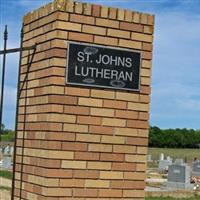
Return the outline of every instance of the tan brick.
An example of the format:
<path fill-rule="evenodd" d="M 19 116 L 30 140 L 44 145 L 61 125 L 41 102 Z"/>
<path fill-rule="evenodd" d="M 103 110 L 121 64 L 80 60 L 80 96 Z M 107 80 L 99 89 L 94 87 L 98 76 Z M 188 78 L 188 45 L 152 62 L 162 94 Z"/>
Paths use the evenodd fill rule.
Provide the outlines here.
<path fill-rule="evenodd" d="M 139 129 L 138 132 L 138 136 L 143 137 L 148 137 L 149 132 L 147 128 L 146 130 L 144 129 Z"/>
<path fill-rule="evenodd" d="M 75 13 L 77 13 L 81 14 L 83 11 L 83 4 L 78 2 L 75 2 Z"/>
<path fill-rule="evenodd" d="M 138 23 L 140 22 L 140 18 L 141 14 L 136 12 L 134 12 L 133 15 L 133 22 Z"/>
<path fill-rule="evenodd" d="M 114 128 L 112 127 L 98 126 L 91 126 L 90 124 L 89 131 L 90 133 L 94 133 L 106 135 L 112 135 L 114 131 Z"/>
<path fill-rule="evenodd" d="M 105 161 L 112 161 L 121 162 L 119 161 L 123 162 L 124 160 L 125 159 L 123 154 L 121 154 L 113 153 L 115 154 L 111 153 L 101 153 L 100 156 L 100 160 Z"/>
<path fill-rule="evenodd" d="M 83 8 L 83 13 L 86 15 L 91 15 L 92 13 L 92 8 L 91 4 L 87 3 L 84 3 Z"/>
<path fill-rule="evenodd" d="M 114 28 L 119 28 L 119 22 L 117 21 L 106 19 L 97 18 L 96 21 L 96 25 L 99 26 L 107 27 Z"/>
<path fill-rule="evenodd" d="M 124 137 L 116 136 L 104 136 L 103 134 L 101 141 L 103 143 L 118 144 L 125 144 L 125 138 Z"/>
<path fill-rule="evenodd" d="M 142 77 L 141 80 L 141 84 L 143 85 L 147 85 L 148 87 L 151 83 L 151 81 L 150 77 Z"/>
<path fill-rule="evenodd" d="M 83 96 L 88 97 L 90 94 L 90 90 L 85 88 L 70 87 L 66 87 L 68 88 L 65 88 L 65 94 L 69 95 L 78 96 Z"/>
<path fill-rule="evenodd" d="M 61 21 L 57 21 L 56 23 L 56 27 L 59 29 L 61 29 L 73 31 L 77 31 L 81 32 L 81 24 L 68 22 Z"/>
<path fill-rule="evenodd" d="M 98 144 L 89 144 L 88 150 L 92 152 L 112 152 L 112 145 Z"/>
<path fill-rule="evenodd" d="M 62 150 L 73 151 L 85 151 L 87 150 L 87 146 L 89 146 L 85 143 L 73 142 L 62 142 Z"/>
<path fill-rule="evenodd" d="M 74 12 L 74 5 L 75 7 L 74 3 L 76 3 L 72 0 L 68 0 L 66 3 L 65 11 L 66 10 L 68 12 Z"/>
<path fill-rule="evenodd" d="M 95 179 L 99 178 L 99 170 L 86 170 L 82 169 L 84 170 L 73 170 L 73 177 L 75 178 L 79 178 L 83 179 L 81 178 L 90 179 Z M 89 160 L 88 158 L 85 160 Z M 91 159 L 91 156 L 90 157 Z"/>
<path fill-rule="evenodd" d="M 117 179 L 123 179 L 123 172 L 108 171 L 101 171 L 100 174 L 100 179 L 110 179 L 108 180 Z"/>
<path fill-rule="evenodd" d="M 141 49 L 142 47 L 142 43 L 137 41 L 129 41 L 131 40 L 120 39 L 119 42 L 119 46 L 121 47 L 125 47 L 133 49 Z"/>
<path fill-rule="evenodd" d="M 142 69 L 141 72 L 141 76 L 143 76 L 150 77 L 151 75 L 151 70 L 149 69 Z"/>
<path fill-rule="evenodd" d="M 92 5 L 92 16 L 99 17 L 100 17 L 101 10 L 101 6 L 99 5 Z"/>
<path fill-rule="evenodd" d="M 76 141 L 91 142 L 95 142 L 93 143 L 97 142 L 100 142 L 100 136 L 98 135 L 84 134 L 77 134 L 76 137 Z"/>
<path fill-rule="evenodd" d="M 93 35 L 81 33 L 69 32 L 69 40 L 81 41 L 86 42 L 93 42 Z"/>
<path fill-rule="evenodd" d="M 101 198 L 103 200 L 107 200 L 107 198 L 113 197 L 113 199 L 122 199 L 122 190 L 116 189 L 118 190 L 112 189 L 113 190 L 109 189 L 100 189 L 99 192 L 99 197 L 108 197 L 103 199 Z"/>
<path fill-rule="evenodd" d="M 109 11 L 109 18 L 114 19 L 116 19 L 117 15 L 117 8 L 111 8 L 110 6 Z"/>
<path fill-rule="evenodd" d="M 146 162 L 146 155 L 125 155 L 125 161 L 128 162 L 135 162 L 133 163 L 142 162 L 142 163 Z"/>
<path fill-rule="evenodd" d="M 102 123 L 102 125 L 107 126 L 114 126 L 125 127 L 126 123 L 126 120 L 119 119 L 107 118 L 103 118 Z"/>
<path fill-rule="evenodd" d="M 84 189 L 86 188 L 82 189 L 77 189 L 79 188 L 75 189 L 74 188 L 73 195 L 76 197 L 95 197 L 95 199 L 98 195 L 98 190 L 96 189 Z M 81 199 L 79 198 L 76 200 Z"/>
<path fill-rule="evenodd" d="M 141 13 L 143 14 L 141 14 L 140 23 L 144 24 L 148 24 L 148 15 L 146 14 Z"/>
<path fill-rule="evenodd" d="M 100 180 L 86 180 L 85 183 L 85 187 L 90 188 L 108 188 L 110 184 L 110 181 Z"/>
<path fill-rule="evenodd" d="M 76 169 L 86 169 L 86 161 L 67 161 L 63 160 L 61 164 L 61 168 Z"/>
<path fill-rule="evenodd" d="M 139 95 L 138 94 L 128 93 L 121 92 L 117 92 L 116 94 L 116 98 L 119 100 L 131 101 L 136 102 L 139 100 Z"/>
<path fill-rule="evenodd" d="M 144 49 L 142 50 L 148 51 L 152 51 L 153 49 L 153 45 L 150 43 L 143 42 L 142 48 Z"/>
<path fill-rule="evenodd" d="M 120 20 L 124 20 L 125 18 L 125 10 L 121 9 L 118 9 L 117 14 L 117 19 Z"/>
<path fill-rule="evenodd" d="M 88 161 L 87 166 L 88 169 L 95 169 L 106 170 L 110 170 L 111 168 L 111 163 L 109 162 L 92 162 Z"/>
<path fill-rule="evenodd" d="M 133 16 L 133 12 L 129 10 L 125 10 L 125 21 L 132 22 Z"/>
<path fill-rule="evenodd" d="M 146 138 L 135 138 L 137 137 L 133 138 L 134 137 L 130 138 L 127 138 L 126 143 L 127 144 L 141 146 L 147 146 L 148 144 L 148 139 Z"/>
<path fill-rule="evenodd" d="M 94 37 L 94 43 L 106 45 L 110 44 L 108 45 L 111 45 L 116 46 L 118 43 L 118 39 L 109 37 L 95 36 Z"/>
<path fill-rule="evenodd" d="M 127 127 L 136 128 L 146 129 L 149 128 L 149 123 L 147 121 L 133 120 L 127 120 Z"/>
<path fill-rule="evenodd" d="M 64 106 L 64 113 L 75 114 L 85 115 L 89 115 L 90 109 L 88 107 L 78 106 Z"/>
<path fill-rule="evenodd" d="M 132 146 L 122 145 L 114 145 L 113 150 L 114 148 L 113 152 L 118 153 L 127 153 L 125 154 L 130 153 L 136 153 L 136 146 Z"/>
<path fill-rule="evenodd" d="M 101 17 L 106 18 L 108 18 L 108 7 L 103 6 L 102 8 L 101 6 Z"/>
<path fill-rule="evenodd" d="M 148 112 L 149 110 L 149 104 L 137 103 L 128 102 L 128 109 L 137 111 L 141 111 Z"/>
<path fill-rule="evenodd" d="M 64 124 L 64 129 L 63 127 L 64 131 L 66 131 L 71 132 L 69 131 L 76 132 L 83 132 L 87 133 L 88 131 L 88 126 L 86 125 L 70 124 Z"/>
<path fill-rule="evenodd" d="M 44 116 L 47 116 L 47 121 L 59 122 L 70 123 L 75 123 L 76 121 L 76 116 L 74 115 L 58 114 L 47 114 L 49 115 L 44 114 Z"/>
<path fill-rule="evenodd" d="M 120 29 L 130 31 L 139 32 L 143 32 L 143 26 L 141 24 L 137 24 L 126 22 L 120 22 Z"/>
<path fill-rule="evenodd" d="M 129 128 L 115 128 L 115 135 L 129 136 L 133 136 L 131 137 L 136 136 L 138 135 L 138 133 L 137 129 Z"/>
<path fill-rule="evenodd" d="M 96 18 L 89 16 L 80 15 L 74 14 L 70 14 L 70 21 L 79 23 L 88 24 L 94 24 L 95 20 L 94 19 Z"/>
<path fill-rule="evenodd" d="M 144 163 L 137 163 L 136 166 L 136 171 L 142 172 L 146 172 L 146 162 Z"/>
<path fill-rule="evenodd" d="M 146 174 L 145 173 L 137 172 L 124 172 L 124 179 L 131 180 L 145 180 L 146 176 Z"/>
<path fill-rule="evenodd" d="M 136 169 L 136 164 L 134 163 L 113 163 L 112 166 L 112 170 L 121 171 L 135 171 Z"/>
<path fill-rule="evenodd" d="M 114 110 L 113 109 L 109 109 L 97 108 L 91 108 L 91 115 L 98 116 L 115 117 L 114 116 Z"/>
<path fill-rule="evenodd" d="M 151 34 L 155 33 L 154 32 L 154 27 L 152 26 L 144 26 L 144 33 Z"/>
<path fill-rule="evenodd" d="M 130 32 L 126 31 L 119 30 L 113 29 L 108 29 L 107 35 L 110 36 L 122 38 L 130 38 Z"/>
<path fill-rule="evenodd" d="M 133 111 L 129 111 L 125 110 L 126 111 L 122 110 L 116 110 L 116 112 L 115 116 L 118 118 L 133 119 L 138 119 L 138 112 Z"/>
<path fill-rule="evenodd" d="M 87 152 L 75 152 L 75 159 L 78 160 L 99 160 L 99 153 Z"/>
<path fill-rule="evenodd" d="M 91 97 L 102 98 L 110 99 L 114 99 L 115 97 L 115 92 L 111 91 L 102 90 L 98 90 L 92 89 L 91 92 Z"/>
<path fill-rule="evenodd" d="M 99 35 L 106 35 L 106 28 L 98 27 L 97 26 L 83 25 L 82 32 L 87 33 L 89 33 Z"/>
<path fill-rule="evenodd" d="M 73 187 L 75 188 L 80 187 L 78 188 L 83 187 L 84 187 L 85 183 L 85 180 L 79 179 L 60 179 L 60 186 L 63 187 L 69 187 L 67 188 Z"/>
<path fill-rule="evenodd" d="M 138 154 L 142 154 L 146 155 L 147 153 L 147 149 L 148 151 L 147 147 L 137 147 L 137 152 Z"/>
<path fill-rule="evenodd" d="M 126 109 L 127 105 L 127 102 L 123 101 L 119 101 L 109 100 L 105 100 L 103 101 L 103 105 L 104 107 L 113 108 L 122 109 Z"/>
<path fill-rule="evenodd" d="M 71 189 L 61 188 L 54 188 L 53 190 L 50 188 L 42 188 L 42 194 L 46 196 L 56 196 L 54 197 L 59 196 L 70 196 L 72 195 L 72 191 Z"/>
<path fill-rule="evenodd" d="M 78 124 L 87 124 L 100 125 L 101 123 L 101 118 L 99 117 L 85 116 L 78 116 L 77 121 Z"/>
<path fill-rule="evenodd" d="M 99 99 L 87 98 L 79 98 L 78 104 L 81 105 L 93 107 L 102 107 L 103 101 Z"/>
<path fill-rule="evenodd" d="M 131 35 L 131 39 L 134 40 L 146 42 L 148 42 L 152 43 L 153 39 L 152 35 L 143 34 L 137 33 L 132 33 Z"/>

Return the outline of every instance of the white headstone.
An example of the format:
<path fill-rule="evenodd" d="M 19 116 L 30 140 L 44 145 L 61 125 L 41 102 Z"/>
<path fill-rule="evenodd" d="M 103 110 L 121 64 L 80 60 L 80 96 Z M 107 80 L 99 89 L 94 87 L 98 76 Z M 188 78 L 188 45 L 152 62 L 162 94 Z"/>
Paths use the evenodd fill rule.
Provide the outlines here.
<path fill-rule="evenodd" d="M 164 154 L 162 153 L 161 152 L 159 160 L 162 161 L 160 160 L 164 160 Z"/>
<path fill-rule="evenodd" d="M 2 168 L 9 169 L 13 168 L 12 167 L 12 163 L 11 165 L 12 158 L 9 156 L 4 156 L 3 159 L 2 164 Z"/>
<path fill-rule="evenodd" d="M 160 160 L 159 163 L 159 167 L 158 167 L 160 172 L 163 172 L 168 170 L 168 166 L 172 164 L 172 161 L 170 160 Z"/>
<path fill-rule="evenodd" d="M 174 163 L 178 165 L 183 165 L 184 164 L 184 160 L 182 159 L 176 159 Z"/>
<path fill-rule="evenodd" d="M 153 162 L 152 157 L 152 155 L 147 155 L 147 162 Z"/>
<path fill-rule="evenodd" d="M 200 178 L 200 161 L 195 161 L 197 162 L 193 162 L 192 165 L 192 175 L 195 176 L 199 176 Z"/>

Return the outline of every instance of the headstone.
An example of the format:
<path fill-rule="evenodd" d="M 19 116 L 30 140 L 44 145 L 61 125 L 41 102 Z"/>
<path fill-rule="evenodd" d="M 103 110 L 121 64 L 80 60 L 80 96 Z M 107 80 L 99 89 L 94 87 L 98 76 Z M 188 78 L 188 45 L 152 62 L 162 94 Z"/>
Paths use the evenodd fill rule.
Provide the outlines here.
<path fill-rule="evenodd" d="M 10 146 L 8 146 L 10 145 L 6 146 L 4 150 L 4 154 L 7 154 L 5 155 L 10 154 Z"/>
<path fill-rule="evenodd" d="M 182 159 L 176 159 L 174 163 L 175 164 L 180 165 L 184 164 L 184 160 Z"/>
<path fill-rule="evenodd" d="M 168 171 L 168 175 L 167 186 L 169 187 L 182 188 L 186 189 L 193 188 L 193 186 L 190 182 L 191 175 L 190 174 L 191 170 L 190 167 L 185 164 L 180 165 L 178 164 L 172 164 L 171 166 L 170 164 Z"/>
<path fill-rule="evenodd" d="M 199 176 L 200 178 L 200 161 L 195 161 L 197 162 L 193 162 L 192 165 L 192 176 Z"/>
<path fill-rule="evenodd" d="M 147 155 L 147 162 L 153 162 L 152 157 L 152 155 Z"/>
<path fill-rule="evenodd" d="M 14 151 L 14 147 L 12 145 L 10 148 L 10 155 L 13 155 Z"/>
<path fill-rule="evenodd" d="M 172 161 L 172 158 L 169 156 L 167 156 L 167 159 L 168 161 Z"/>
<path fill-rule="evenodd" d="M 170 160 L 160 160 L 159 163 L 159 171 L 162 172 L 167 171 L 168 170 L 168 166 L 172 164 L 172 161 Z"/>
<path fill-rule="evenodd" d="M 8 169 L 12 169 L 12 163 L 11 165 L 12 157 L 8 156 L 4 156 L 3 159 L 2 164 L 2 168 Z"/>
<path fill-rule="evenodd" d="M 162 161 L 160 160 L 164 160 L 164 154 L 162 153 L 161 152 L 159 160 Z"/>

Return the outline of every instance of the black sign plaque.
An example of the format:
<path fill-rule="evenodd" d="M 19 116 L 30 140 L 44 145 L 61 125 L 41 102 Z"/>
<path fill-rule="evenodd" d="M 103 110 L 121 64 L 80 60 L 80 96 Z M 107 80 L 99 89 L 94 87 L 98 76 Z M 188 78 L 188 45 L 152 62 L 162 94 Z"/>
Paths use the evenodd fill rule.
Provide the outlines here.
<path fill-rule="evenodd" d="M 127 50 L 116 48 L 107 47 L 98 45 L 84 44 L 70 42 L 68 48 L 68 60 L 66 78 L 67 84 L 88 86 L 93 87 L 100 87 L 107 88 L 128 90 L 139 91 L 140 83 L 140 62 L 141 56 L 139 52 L 135 52 Z"/>

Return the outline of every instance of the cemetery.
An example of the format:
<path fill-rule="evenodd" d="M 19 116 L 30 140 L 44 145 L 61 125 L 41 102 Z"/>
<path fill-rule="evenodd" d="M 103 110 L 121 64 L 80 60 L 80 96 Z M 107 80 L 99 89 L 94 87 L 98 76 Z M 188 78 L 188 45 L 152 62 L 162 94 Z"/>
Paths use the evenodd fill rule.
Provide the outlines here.
<path fill-rule="evenodd" d="M 200 131 L 191 129 L 162 129 L 150 126 L 152 77 L 153 44 L 156 27 L 154 14 L 110 6 L 98 5 L 96 1 L 88 3 L 70 0 L 55 0 L 43 6 L 27 13 L 23 18 L 19 48 L 7 49 L 8 31 L 6 24 L 4 32 L 4 49 L 0 51 L 3 56 L 0 122 L 0 132 L 5 141 L 0 142 L 0 200 L 68 200 L 72 199 L 81 200 L 109 199 L 120 200 L 172 200 L 176 199 L 185 200 L 200 200 L 200 159 L 199 150 L 191 150 L 199 147 Z M 6 129 L 2 122 L 4 91 L 4 80 L 7 54 L 19 52 L 19 64 L 17 93 L 15 131 Z"/>

